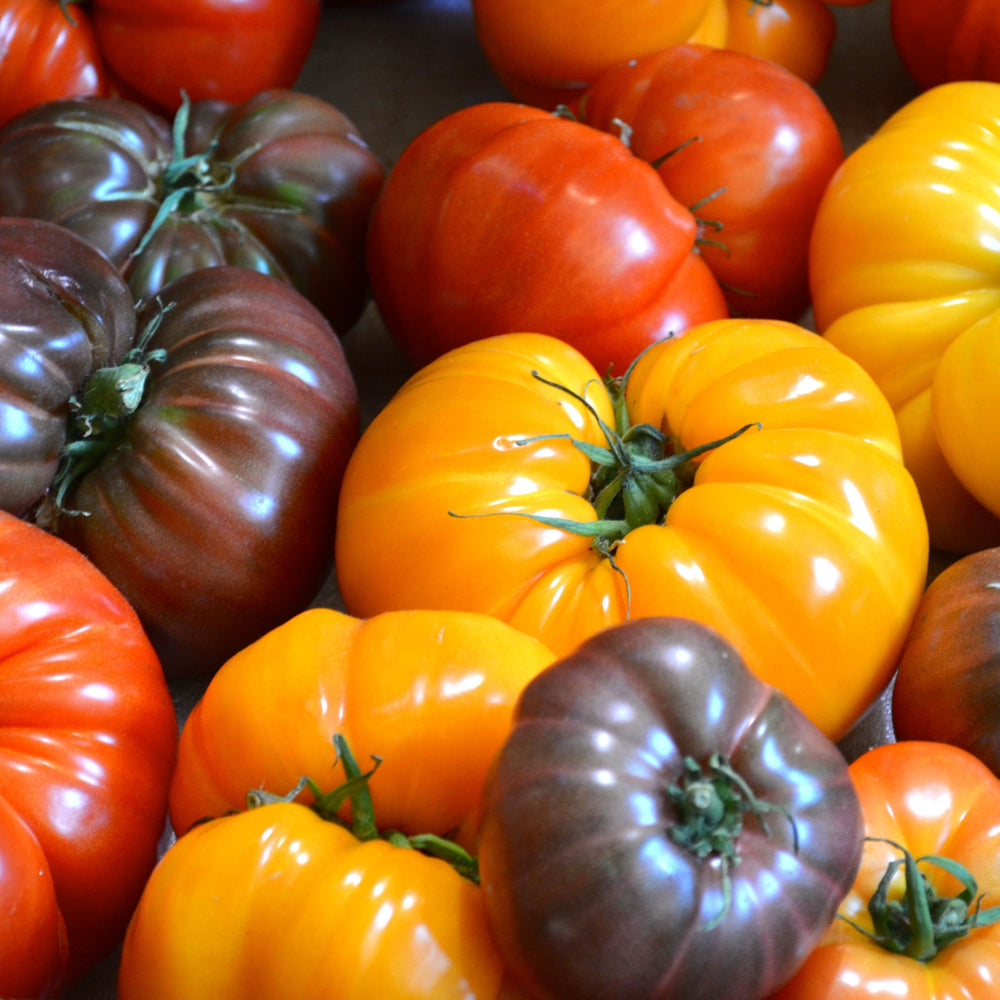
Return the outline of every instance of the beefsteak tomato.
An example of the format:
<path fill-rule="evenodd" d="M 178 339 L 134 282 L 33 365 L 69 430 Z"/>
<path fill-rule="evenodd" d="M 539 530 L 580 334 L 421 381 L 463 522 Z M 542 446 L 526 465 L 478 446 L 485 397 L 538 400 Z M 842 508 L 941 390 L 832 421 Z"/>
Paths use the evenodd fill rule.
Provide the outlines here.
<path fill-rule="evenodd" d="M 601 372 L 612 364 L 621 373 L 644 346 L 703 321 L 729 313 L 719 286 L 694 248 L 697 228 L 693 215 L 670 195 L 652 167 L 635 157 L 618 137 L 541 110 L 504 101 L 469 106 L 442 118 L 416 137 L 396 161 L 373 208 L 367 246 L 368 271 L 374 300 L 389 332 L 415 367 L 471 340 L 527 328 L 556 336 L 576 346 Z"/>
<path fill-rule="evenodd" d="M 850 764 L 850 774 L 861 801 L 867 842 L 858 876 L 827 933 L 789 984 L 775 995 L 774 1000 L 866 1000 L 876 995 L 919 1000 L 994 1000 L 1000 975 L 1000 916 L 995 904 L 1000 892 L 1000 781 L 982 762 L 962 749 L 935 742 L 905 741 L 874 747 Z"/>
<path fill-rule="evenodd" d="M 339 341 L 318 311 L 303 297 L 278 279 L 239 267 L 221 266 L 194 271 L 170 283 L 139 312 L 137 341 L 121 365 L 93 373 L 78 392 L 72 415 L 74 437 L 37 519 L 86 554 L 107 575 L 137 610 L 169 676 L 203 674 L 217 669 L 225 659 L 305 607 L 315 597 L 329 571 L 333 550 L 336 502 L 342 473 L 359 431 L 358 394 Z"/>
<path fill-rule="evenodd" d="M 487 925 L 480 888 L 445 861 L 413 849 L 419 842 L 381 835 L 364 788 L 379 781 L 378 772 L 363 775 L 351 757 L 344 767 L 352 784 L 352 829 L 337 822 L 338 790 L 318 796 L 312 806 L 268 799 L 253 808 L 195 826 L 169 848 L 150 877 L 130 923 L 123 945 L 117 996 L 122 1000 L 293 1000 L 371 998 L 382 1000 L 515 1000 L 522 995 L 510 987 Z"/>
<path fill-rule="evenodd" d="M 584 94 L 578 107 L 582 120 L 598 129 L 616 133 L 627 127 L 627 141 L 634 155 L 654 165 L 670 193 L 683 205 L 691 206 L 699 225 L 698 250 L 720 284 L 732 314 L 798 320 L 809 306 L 808 250 L 813 221 L 823 192 L 845 156 L 838 126 L 816 91 L 793 73 L 762 57 L 701 45 L 675 45 L 602 72 Z"/>
<path fill-rule="evenodd" d="M 495 614 L 563 655 L 599 629 L 631 618 L 679 614 L 715 627 L 736 646 L 757 675 L 784 691 L 827 733 L 841 737 L 888 681 L 925 583 L 928 557 L 926 523 L 912 479 L 899 460 L 898 430 L 886 400 L 860 366 L 812 332 L 778 321 L 724 320 L 698 326 L 645 352 L 625 379 L 605 383 L 578 351 L 557 338 L 531 333 L 502 335 L 457 348 L 414 374 L 366 428 L 347 466 L 339 508 L 335 560 L 338 583 L 347 611 L 359 617 L 410 607 L 458 608 Z"/>
<path fill-rule="evenodd" d="M 1000 548 L 990 548 L 966 555 L 943 569 L 931 582 L 923 596 L 901 656 L 892 689 L 893 727 L 898 738 L 944 742 L 956 745 L 977 756 L 1000 776 L 1000 585 Z"/>
<path fill-rule="evenodd" d="M 956 82 L 925 91 L 890 117 L 875 134 L 849 155 L 829 185 L 818 210 L 810 250 L 810 277 L 817 330 L 871 373 L 894 408 L 900 426 L 904 458 L 917 483 L 927 515 L 933 546 L 961 554 L 1000 544 L 1000 484 L 995 458 L 1000 442 L 1000 288 L 993 260 L 1000 241 L 1000 199 L 995 181 L 1000 155 L 1000 83 Z"/>
<path fill-rule="evenodd" d="M 313 46 L 323 5 L 320 0 L 148 0 L 139 5 L 126 0 L 1 0 L 0 17 L 0 124 L 21 111 L 49 100 L 84 95 L 126 94 L 159 111 L 172 112 L 181 105 L 184 93 L 192 100 L 213 99 L 235 103 L 245 101 L 260 91 L 276 87 L 290 88 L 295 84 Z"/>
<path fill-rule="evenodd" d="M 328 102 L 303 93 L 277 89 L 260 92 L 239 105 L 205 100 L 181 107 L 173 123 L 133 102 L 117 98 L 85 98 L 52 102 L 28 111 L 0 130 L 0 215 L 47 219 L 69 228 L 92 243 L 123 271 L 137 300 L 146 301 L 172 279 L 196 268 L 229 263 L 283 278 L 315 303 L 341 335 L 357 320 L 367 300 L 363 244 L 371 207 L 384 178 L 384 169 L 350 120 Z"/>
<path fill-rule="evenodd" d="M 904 65 L 919 87 L 926 89 L 946 82 L 964 80 L 984 80 L 1000 82 L 1000 8 L 991 0 L 951 0 L 947 3 L 939 3 L 934 0 L 891 0 L 890 23 L 893 42 Z"/>
<path fill-rule="evenodd" d="M 449 611 L 394 611 L 362 621 L 328 608 L 313 608 L 293 618 L 232 657 L 213 678 L 184 724 L 170 799 L 170 817 L 174 830 L 182 835 L 198 820 L 242 808 L 251 786 L 279 794 L 293 787 L 302 775 L 330 775 L 337 761 L 333 737 L 340 733 L 360 759 L 384 758 L 371 788 L 374 811 L 383 825 L 410 833 L 452 834 L 469 821 L 476 808 L 487 768 L 509 728 L 514 702 L 525 684 L 554 658 L 542 643 L 489 616 Z"/>
<path fill-rule="evenodd" d="M 135 339 L 135 305 L 122 277 L 101 253 L 80 237 L 53 223 L 2 217 L 0 221 L 0 509 L 22 516 L 44 495 L 56 473 L 66 440 L 70 400 L 93 370 L 119 363 Z"/>
<path fill-rule="evenodd" d="M 101 573 L 72 547 L 11 514 L 0 513 L 0 912 L 5 920 L 0 941 L 0 996 L 15 998 L 54 998 L 117 945 L 154 864 L 166 824 L 167 796 L 177 742 L 176 713 L 157 658 L 132 609 Z"/>
<path fill-rule="evenodd" d="M 862 850 L 862 813 L 841 752 L 785 697 L 749 673 L 736 650 L 705 626 L 681 618 L 648 618 L 605 630 L 544 671 L 527 685 L 486 787 L 477 859 L 490 925 L 508 968 L 532 995 L 544 1000 L 716 1000 L 723 995 L 758 1000 L 787 982 L 822 936 L 857 875 Z"/>

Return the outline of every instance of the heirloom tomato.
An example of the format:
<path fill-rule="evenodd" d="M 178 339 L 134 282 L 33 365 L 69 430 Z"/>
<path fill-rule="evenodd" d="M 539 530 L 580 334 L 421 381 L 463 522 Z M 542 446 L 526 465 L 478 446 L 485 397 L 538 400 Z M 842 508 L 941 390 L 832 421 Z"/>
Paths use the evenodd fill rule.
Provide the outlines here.
<path fill-rule="evenodd" d="M 539 641 L 490 616 L 451 611 L 398 611 L 359 620 L 328 608 L 310 608 L 232 657 L 216 674 L 184 724 L 169 804 L 173 829 L 182 834 L 197 820 L 240 808 L 251 786 L 279 794 L 293 787 L 302 775 L 327 776 L 338 762 L 332 737 L 340 733 L 360 759 L 384 758 L 370 791 L 381 824 L 408 832 L 452 834 L 473 814 L 488 765 L 509 727 L 514 702 L 526 682 L 553 659 L 553 654 Z"/>
<path fill-rule="evenodd" d="M 862 804 L 866 842 L 858 876 L 826 934 L 787 986 L 774 995 L 774 1000 L 869 1000 L 874 996 L 924 1000 L 995 1000 L 1000 970 L 1000 911 L 995 905 L 1000 891 L 1000 782 L 981 761 L 959 748 L 935 742 L 905 741 L 874 747 L 850 764 L 850 774 Z"/>
<path fill-rule="evenodd" d="M 919 487 L 934 547 L 962 553 L 1000 544 L 1000 484 L 995 458 L 1000 442 L 1000 293 L 994 259 L 1000 240 L 1000 198 L 995 180 L 1000 154 L 1000 83 L 958 81 L 925 91 L 891 116 L 866 142 L 849 155 L 831 182 L 817 212 L 810 249 L 810 278 L 817 329 L 838 348 L 860 362 L 878 383 L 895 410 L 901 431 L 904 459 Z"/>
<path fill-rule="evenodd" d="M 26 109 L 49 100 L 78 95 L 108 95 L 110 91 L 92 25 L 87 13 L 70 13 L 70 5 L 52 0 L 1 0 L 0 5 L 0 125 Z"/>
<path fill-rule="evenodd" d="M 134 612 L 104 576 L 70 546 L 11 514 L 0 516 L 0 912 L 5 917 L 0 945 L 0 995 L 12 998 L 53 998 L 116 947 L 153 866 L 166 823 L 168 789 L 178 737 L 174 707 L 156 656 Z"/>
<path fill-rule="evenodd" d="M 809 306 L 808 249 L 813 219 L 827 184 L 845 156 L 837 124 L 815 90 L 794 74 L 771 61 L 751 55 L 702 45 L 676 45 L 603 71 L 580 99 L 579 114 L 588 125 L 617 134 L 624 130 L 632 153 L 655 166 L 666 187 L 678 202 L 691 207 L 698 222 L 698 250 L 719 282 L 732 314 L 798 320 Z"/>
<path fill-rule="evenodd" d="M 490 926 L 511 973 L 538 1000 L 718 1000 L 723 997 L 758 1000 L 784 984 L 822 936 L 857 874 L 862 848 L 861 809 L 842 753 L 787 698 L 749 673 L 736 650 L 711 629 L 685 618 L 651 618 L 614 627 L 594 636 L 528 683 L 486 786 L 479 843 L 479 870 Z"/>
<path fill-rule="evenodd" d="M 52 99 L 92 94 L 126 93 L 150 107 L 172 112 L 180 105 L 185 92 L 192 100 L 215 99 L 233 102 L 245 101 L 263 89 L 294 86 L 310 52 L 319 26 L 321 0 L 145 0 L 140 5 L 128 0 L 1 0 L 0 11 L 0 109 L 0 123 L 21 110 Z"/>
<path fill-rule="evenodd" d="M 415 373 L 368 425 L 347 465 L 339 509 L 335 560 L 339 589 L 349 613 L 362 617 L 406 607 L 458 608 L 495 614 L 563 655 L 592 633 L 626 619 L 668 614 L 694 618 L 721 631 L 759 676 L 784 691 L 827 733 L 842 736 L 887 682 L 926 579 L 928 553 L 924 516 L 911 478 L 900 461 L 897 427 L 887 402 L 860 366 L 816 335 L 790 323 L 730 319 L 702 325 L 646 351 L 623 379 L 605 382 L 579 352 L 559 339 L 532 333 L 502 335 L 457 348 Z"/>
<path fill-rule="evenodd" d="M 503 965 L 491 938 L 479 886 L 459 870 L 475 875 L 470 856 L 437 838 L 433 845 L 466 862 L 461 869 L 416 848 L 426 841 L 380 833 L 365 785 L 379 782 L 379 765 L 365 775 L 338 742 L 351 790 L 352 827 L 348 830 L 336 817 L 344 788 L 318 794 L 311 807 L 255 794 L 255 807 L 194 826 L 168 849 L 148 881 L 125 936 L 118 980 L 118 1000 L 337 1000 L 513 1000 L 522 995 L 508 986 Z"/>
<path fill-rule="evenodd" d="M 388 330 L 414 365 L 424 364 L 448 350 L 475 339 L 530 328 L 571 342 L 602 372 L 611 364 L 622 372 L 643 347 L 701 321 L 724 317 L 728 311 L 720 288 L 694 247 L 698 228 L 691 212 L 672 197 L 650 165 L 635 157 L 618 137 L 543 110 L 505 102 L 488 102 L 453 112 L 420 133 L 396 161 L 373 208 L 367 246 L 368 268 L 373 297 Z"/>
<path fill-rule="evenodd" d="M 891 0 L 890 23 L 893 41 L 902 62 L 919 87 L 926 89 L 949 81 L 970 80 L 1000 81 L 1000 9 L 994 0 L 950 0 L 946 4 L 933 0 Z"/>
<path fill-rule="evenodd" d="M 171 124 L 138 104 L 118 98 L 85 98 L 52 102 L 24 113 L 0 131 L 0 214 L 47 219 L 73 230 L 100 249 L 125 274 L 136 300 L 145 301 L 176 276 L 198 268 L 228 263 L 273 275 L 287 281 L 313 301 L 341 335 L 358 319 L 367 299 L 363 241 L 371 208 L 385 172 L 350 120 L 330 104 L 316 97 L 287 90 L 268 90 L 238 105 L 206 100 L 181 107 Z"/>
<path fill-rule="evenodd" d="M 336 504 L 342 473 L 359 431 L 358 394 L 339 341 L 318 311 L 302 296 L 277 279 L 240 267 L 220 266 L 194 271 L 170 283 L 139 311 L 136 342 L 121 363 L 89 374 L 71 407 L 72 437 L 57 475 L 35 519 L 88 555 L 135 607 L 169 676 L 201 674 L 217 669 L 226 658 L 308 605 L 325 581 L 332 559 Z"/>
<path fill-rule="evenodd" d="M 892 713 L 894 729 L 898 738 L 940 741 L 959 746 L 983 760 L 995 773 L 1000 774 L 1000 569 L 1000 548 L 991 548 L 968 554 L 947 566 L 931 582 L 923 596 L 900 659 L 892 691 Z"/>
<path fill-rule="evenodd" d="M 135 337 L 135 304 L 121 276 L 99 251 L 64 227 L 41 221 L 0 217 L 0 509 L 22 516 L 44 495 L 56 473 L 67 436 L 70 400 L 93 370 L 120 363 Z"/>

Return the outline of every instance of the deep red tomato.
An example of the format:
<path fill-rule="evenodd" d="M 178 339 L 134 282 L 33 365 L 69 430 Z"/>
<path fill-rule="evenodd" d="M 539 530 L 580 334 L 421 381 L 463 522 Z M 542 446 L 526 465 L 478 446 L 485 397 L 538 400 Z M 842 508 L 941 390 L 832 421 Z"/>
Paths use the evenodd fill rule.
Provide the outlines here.
<path fill-rule="evenodd" d="M 308 297 L 342 335 L 356 321 L 368 300 L 363 243 L 371 207 L 384 179 L 384 169 L 353 124 L 341 111 L 321 98 L 278 87 L 260 92 L 241 104 L 198 100 L 175 115 L 172 129 L 166 118 L 130 100 L 87 98 L 51 102 L 20 115 L 0 131 L 0 215 L 47 219 L 73 230 L 101 250 L 125 274 L 136 300 L 146 301 L 171 279 L 196 268 L 229 263 L 283 278 Z"/>
<path fill-rule="evenodd" d="M 892 0 L 890 11 L 891 32 L 898 53 L 906 68 L 919 86 L 924 89 L 949 81 L 964 80 L 981 80 L 1000 81 L 1000 6 L 993 0 Z"/>
<path fill-rule="evenodd" d="M 311 50 L 317 32 L 322 5 L 321 0 L 146 0 L 138 4 L 131 0 L 0 0 L 0 124 L 21 110 L 50 99 L 90 94 L 123 93 L 159 110 L 174 111 L 180 104 L 183 90 L 191 100 L 210 98 L 240 103 L 264 88 L 293 86 Z"/>
<path fill-rule="evenodd" d="M 416 366 L 472 340 L 522 330 L 545 333 L 574 345 L 602 373 L 612 364 L 620 374 L 647 345 L 701 322 L 728 314 L 720 288 L 695 250 L 696 220 L 668 191 L 650 166 L 634 156 L 619 138 L 541 109 L 505 102 L 493 102 L 462 108 L 431 125 L 408 146 L 391 171 L 372 212 L 366 258 L 374 299 L 390 333 Z"/>
<path fill-rule="evenodd" d="M 604 630 L 528 682 L 486 787 L 479 850 L 481 882 L 492 929 L 511 972 L 533 995 L 546 1000 L 756 1000 L 783 985 L 819 941 L 856 875 L 862 852 L 862 811 L 841 752 L 787 698 L 752 675 L 735 649 L 711 629 L 685 618 L 651 617 Z"/>
<path fill-rule="evenodd" d="M 1000 548 L 994 547 L 971 553 L 950 564 L 934 578 L 924 593 L 900 659 L 892 691 L 893 727 L 899 739 L 932 740 L 954 744 L 982 759 L 995 773 L 1000 774 L 1000 579 Z"/>
<path fill-rule="evenodd" d="M 102 59 L 89 17 L 74 4 L 71 8 L 54 0 L 1 0 L 0 5 L 0 125 L 25 109 L 43 102 L 70 95 L 107 95 L 109 91 Z"/>
<path fill-rule="evenodd" d="M 70 546 L 11 514 L 0 514 L 0 915 L 0 996 L 15 998 L 53 998 L 117 945 L 156 861 L 158 845 L 165 828 L 168 789 L 177 743 L 177 722 L 172 701 L 155 654 L 132 609 L 99 571 Z"/>
<path fill-rule="evenodd" d="M 602 72 L 580 101 L 580 114 L 589 125 L 618 134 L 625 126 L 633 154 L 655 165 L 669 192 L 682 204 L 690 206 L 699 222 L 699 251 L 720 284 L 733 314 L 797 320 L 809 305 L 808 248 L 812 225 L 823 191 L 845 156 L 837 124 L 815 90 L 792 72 L 762 57 L 701 45 L 677 45 Z"/>

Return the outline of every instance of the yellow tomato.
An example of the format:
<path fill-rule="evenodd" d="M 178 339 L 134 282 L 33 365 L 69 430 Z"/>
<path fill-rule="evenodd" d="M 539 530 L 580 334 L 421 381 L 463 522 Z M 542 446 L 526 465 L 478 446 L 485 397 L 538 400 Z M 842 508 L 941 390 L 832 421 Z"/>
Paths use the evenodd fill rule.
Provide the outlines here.
<path fill-rule="evenodd" d="M 591 634 L 633 616 L 682 615 L 714 627 L 736 646 L 757 675 L 787 693 L 828 736 L 843 736 L 888 680 L 924 584 L 928 557 L 926 523 L 912 479 L 900 460 L 898 431 L 888 402 L 860 366 L 821 338 L 787 322 L 721 320 L 647 350 L 627 379 L 627 398 L 616 405 L 609 387 L 573 347 L 548 336 L 527 333 L 488 338 L 449 352 L 414 375 L 369 425 L 347 468 L 339 508 L 336 555 L 338 581 L 347 610 L 360 617 L 407 607 L 457 608 L 489 613 L 536 637 L 560 656 Z M 702 448 L 707 454 L 670 456 Z"/>
<path fill-rule="evenodd" d="M 872 137 L 848 157 L 828 188 L 815 221 L 810 254 L 810 276 L 817 330 L 858 362 L 874 377 L 898 417 L 905 463 L 914 475 L 926 510 L 932 545 L 955 552 L 967 552 L 1000 544 L 1000 476 L 996 460 L 1000 426 L 997 400 L 1000 395 L 1000 275 L 995 264 L 1000 244 L 1000 83 L 966 82 L 943 85 L 925 92 L 894 114 Z"/>

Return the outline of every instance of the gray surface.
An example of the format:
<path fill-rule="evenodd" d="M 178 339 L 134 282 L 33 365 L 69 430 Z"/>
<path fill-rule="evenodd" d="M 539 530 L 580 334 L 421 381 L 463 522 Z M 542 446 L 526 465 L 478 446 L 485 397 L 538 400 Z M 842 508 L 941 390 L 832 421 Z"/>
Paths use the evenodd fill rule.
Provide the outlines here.
<path fill-rule="evenodd" d="M 369 144 L 389 167 L 408 142 L 439 117 L 468 104 L 495 99 L 509 99 L 492 76 L 476 42 L 469 0 L 407 0 L 386 6 L 327 7 L 315 48 L 298 87 L 325 98 L 354 120 Z M 868 6 L 835 8 L 840 29 L 827 74 L 817 88 L 839 123 L 847 150 L 854 148 L 894 110 L 915 93 L 893 50 L 888 29 L 888 3 L 878 0 Z M 372 308 L 345 338 L 345 344 L 362 396 L 364 417 L 369 420 L 409 372 Z M 890 738 L 886 700 L 879 701 L 843 744 L 852 755 Z M 115 1000 L 114 982 L 117 956 L 113 956 L 66 996 L 65 1000 Z M 181 720 L 200 693 L 200 684 L 189 684 L 174 690 Z M 331 582 L 317 602 L 336 606 L 336 592 Z"/>

